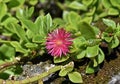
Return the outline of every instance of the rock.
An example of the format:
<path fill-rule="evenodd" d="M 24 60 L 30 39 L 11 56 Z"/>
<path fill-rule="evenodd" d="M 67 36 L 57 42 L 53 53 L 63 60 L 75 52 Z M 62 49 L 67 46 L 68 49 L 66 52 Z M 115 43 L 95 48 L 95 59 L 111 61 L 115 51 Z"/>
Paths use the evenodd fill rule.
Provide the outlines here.
<path fill-rule="evenodd" d="M 47 71 L 51 68 L 55 66 L 56 65 L 52 64 L 48 61 L 44 62 L 40 62 L 39 64 L 26 64 L 22 66 L 23 70 L 22 74 L 15 79 L 17 80 L 23 80 L 23 79 L 35 76 Z M 45 81 L 49 79 L 52 75 L 51 73 L 50 75 L 44 78 L 43 77 L 43 81 Z M 35 84 L 34 82 L 33 84 Z"/>
<path fill-rule="evenodd" d="M 120 72 L 119 74 L 112 77 L 108 84 L 120 84 Z"/>

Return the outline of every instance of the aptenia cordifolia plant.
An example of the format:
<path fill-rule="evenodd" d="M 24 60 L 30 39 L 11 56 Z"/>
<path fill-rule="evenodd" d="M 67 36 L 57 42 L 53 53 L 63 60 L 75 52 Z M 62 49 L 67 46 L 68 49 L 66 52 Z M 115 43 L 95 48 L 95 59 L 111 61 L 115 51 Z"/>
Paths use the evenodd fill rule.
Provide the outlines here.
<path fill-rule="evenodd" d="M 31 83 L 35 81 L 39 81 L 42 83 L 42 79 L 50 74 L 54 73 L 58 71 L 59 71 L 59 76 L 64 77 L 68 77 L 71 82 L 76 83 L 83 83 L 84 81 L 82 78 L 81 72 L 77 71 L 76 67 L 74 64 L 77 62 L 85 60 L 87 64 L 85 71 L 86 74 L 93 74 L 98 71 L 100 70 L 100 65 L 105 59 L 105 55 L 102 49 L 102 43 L 104 42 L 107 46 L 109 53 L 107 54 L 110 54 L 113 49 L 117 47 L 120 43 L 120 26 L 118 22 L 117 24 L 112 20 L 103 18 L 103 22 L 106 26 L 105 30 L 101 31 L 100 29 L 93 25 L 92 24 L 100 18 L 110 15 L 114 16 L 119 14 L 119 6 L 116 2 L 116 0 L 115 1 L 109 0 L 91 0 L 86 2 L 86 0 L 79 1 L 75 0 L 71 4 L 69 0 L 65 2 L 63 6 L 60 6 L 62 2 L 56 1 L 54 2 L 63 10 L 63 14 L 62 18 L 52 18 L 50 14 L 49 13 L 45 15 L 44 15 L 43 11 L 40 11 L 40 15 L 33 18 L 32 19 L 32 15 L 36 15 L 34 8 L 34 7 L 27 8 L 26 6 L 23 10 L 21 6 L 26 2 L 24 0 L 18 1 L 16 5 L 12 5 L 13 1 L 14 0 L 6 0 L 4 1 L 0 1 L 1 12 L 0 13 L 0 66 L 0 70 L 1 74 L 6 74 L 9 76 L 6 78 L 1 78 L 0 80 L 0 84 L 24 84 Z M 8 79 L 10 75 L 18 76 L 22 72 L 22 68 L 19 66 L 22 65 L 28 61 L 38 57 L 43 58 L 41 57 L 45 55 L 44 54 L 52 58 L 55 66 L 50 69 L 47 71 L 35 76 L 31 77 L 21 80 L 6 80 Z M 38 2 L 37 0 L 35 1 L 30 0 L 30 2 L 26 1 L 29 4 L 35 6 Z M 49 3 L 50 2 L 45 2 L 44 0 L 40 0 L 43 5 L 45 5 Z M 108 10 L 103 10 L 100 8 L 104 7 Z M 7 7 L 10 7 L 9 13 L 7 13 L 8 10 Z M 101 5 L 98 3 L 104 3 Z M 78 14 L 79 11 L 81 14 Z M 81 12 L 82 10 L 83 12 L 82 14 Z M 10 13 L 11 11 L 13 14 Z M 15 10 L 15 15 L 14 13 Z"/>

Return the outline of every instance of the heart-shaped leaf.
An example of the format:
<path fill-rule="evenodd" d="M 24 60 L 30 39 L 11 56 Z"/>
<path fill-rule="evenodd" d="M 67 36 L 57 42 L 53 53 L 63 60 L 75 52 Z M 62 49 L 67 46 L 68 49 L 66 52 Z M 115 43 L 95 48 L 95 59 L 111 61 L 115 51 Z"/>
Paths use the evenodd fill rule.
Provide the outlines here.
<path fill-rule="evenodd" d="M 120 8 L 120 0 L 110 0 L 110 1 L 113 6 L 118 8 L 119 10 Z"/>
<path fill-rule="evenodd" d="M 114 8 L 109 8 L 108 13 L 108 15 L 118 15 L 119 14 L 119 10 Z"/>
<path fill-rule="evenodd" d="M 0 22 L 3 17 L 7 12 L 7 7 L 5 3 L 1 2 L 0 3 Z"/>
<path fill-rule="evenodd" d="M 85 57 L 86 51 L 87 50 L 82 50 L 81 52 L 77 54 L 76 58 L 79 59 L 81 59 Z"/>
<path fill-rule="evenodd" d="M 84 22 L 80 22 L 79 26 L 78 24 L 79 31 L 80 29 L 81 34 L 86 40 L 91 39 L 95 39 L 96 38 L 94 30 L 88 23 Z"/>
<path fill-rule="evenodd" d="M 98 64 L 102 63 L 104 61 L 105 57 L 105 56 L 102 50 L 99 48 L 99 53 L 95 58 Z"/>
<path fill-rule="evenodd" d="M 15 48 L 16 52 L 20 52 L 26 54 L 27 55 L 28 54 L 28 50 L 24 49 L 19 42 L 15 41 L 9 43 Z"/>
<path fill-rule="evenodd" d="M 67 56 L 55 57 L 54 58 L 54 63 L 60 63 L 65 61 L 69 59 L 69 58 L 68 54 Z"/>
<path fill-rule="evenodd" d="M 14 48 L 11 46 L 4 44 L 2 46 L 1 44 L 0 51 L 0 60 L 1 60 L 5 61 L 6 59 L 10 61 L 14 61 L 13 60 L 15 56 L 15 48 Z"/>
<path fill-rule="evenodd" d="M 118 46 L 120 42 L 119 41 L 119 40 L 117 36 L 114 36 L 113 39 L 109 45 L 111 48 L 114 48 Z"/>
<path fill-rule="evenodd" d="M 109 8 L 112 6 L 110 0 L 102 0 L 102 3 L 104 7 L 108 9 Z"/>
<path fill-rule="evenodd" d="M 69 79 L 74 83 L 83 83 L 82 77 L 80 73 L 78 72 L 72 72 L 68 74 Z"/>
<path fill-rule="evenodd" d="M 71 64 L 70 66 L 64 67 L 60 70 L 59 75 L 60 76 L 65 76 L 73 70 L 73 66 Z"/>
<path fill-rule="evenodd" d="M 68 6 L 70 8 L 78 10 L 87 10 L 87 7 L 83 4 L 76 1 L 71 2 Z"/>
<path fill-rule="evenodd" d="M 97 56 L 99 51 L 99 46 L 97 45 L 91 47 L 87 47 L 86 53 L 86 57 L 91 58 Z"/>
<path fill-rule="evenodd" d="M 32 38 L 32 42 L 39 43 L 44 43 L 45 41 L 45 37 L 40 35 L 37 35 Z"/>
<path fill-rule="evenodd" d="M 113 20 L 107 19 L 103 19 L 104 24 L 105 24 L 109 27 L 116 28 L 116 24 Z"/>

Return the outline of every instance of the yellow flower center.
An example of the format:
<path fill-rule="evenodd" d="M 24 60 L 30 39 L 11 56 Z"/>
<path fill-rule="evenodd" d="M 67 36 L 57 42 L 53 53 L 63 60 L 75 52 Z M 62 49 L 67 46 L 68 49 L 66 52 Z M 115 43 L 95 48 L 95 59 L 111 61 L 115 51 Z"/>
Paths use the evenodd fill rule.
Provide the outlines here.
<path fill-rule="evenodd" d="M 57 40 L 56 43 L 58 45 L 62 45 L 63 42 L 61 40 Z"/>

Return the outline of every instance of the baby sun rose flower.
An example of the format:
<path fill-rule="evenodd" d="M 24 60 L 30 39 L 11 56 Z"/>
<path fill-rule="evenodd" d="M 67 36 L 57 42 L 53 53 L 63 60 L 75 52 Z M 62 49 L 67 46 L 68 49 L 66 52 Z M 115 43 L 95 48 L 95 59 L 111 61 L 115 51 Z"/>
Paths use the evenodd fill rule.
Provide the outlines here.
<path fill-rule="evenodd" d="M 57 29 L 52 32 L 48 34 L 46 45 L 46 47 L 48 51 L 48 53 L 52 55 L 53 56 L 61 57 L 61 55 L 66 55 L 69 51 L 69 47 L 72 43 L 72 41 L 71 34 L 62 28 L 58 29 Z"/>

